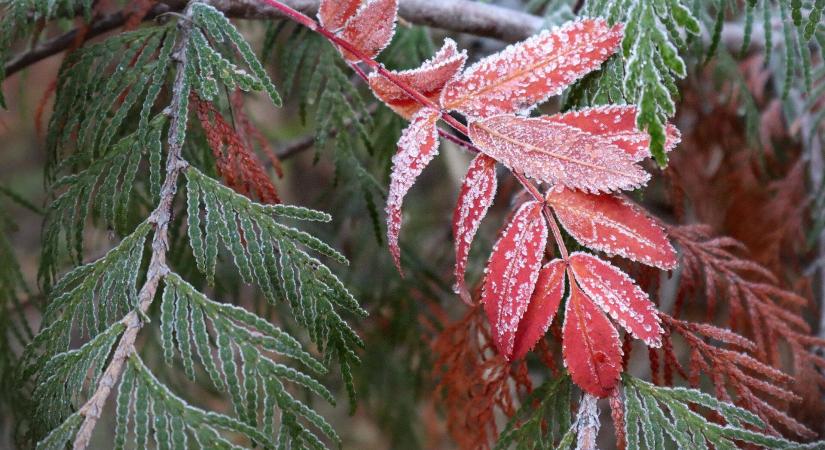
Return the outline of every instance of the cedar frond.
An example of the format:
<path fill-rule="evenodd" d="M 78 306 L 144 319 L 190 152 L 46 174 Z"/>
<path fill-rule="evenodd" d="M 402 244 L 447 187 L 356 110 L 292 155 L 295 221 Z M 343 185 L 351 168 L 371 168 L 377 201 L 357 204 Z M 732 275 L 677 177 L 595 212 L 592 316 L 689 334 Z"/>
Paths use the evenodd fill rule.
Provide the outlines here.
<path fill-rule="evenodd" d="M 227 184 L 237 192 L 251 198 L 256 198 L 265 203 L 281 203 L 277 190 L 257 157 L 230 124 L 225 121 L 220 113 L 212 103 L 201 99 L 192 93 L 192 101 L 200 123 L 213 154 L 218 173 Z"/>
<path fill-rule="evenodd" d="M 433 343 L 434 362 L 432 375 L 437 379 L 436 394 L 438 401 L 443 404 L 448 414 L 447 425 L 450 434 L 461 448 L 489 449 L 498 437 L 495 414 L 502 413 L 509 417 L 516 413 L 516 399 L 520 392 L 529 392 L 532 388 L 524 360 L 512 365 L 496 352 L 492 337 L 478 308 L 473 308 L 460 320 L 446 327 Z"/>
<path fill-rule="evenodd" d="M 818 392 L 825 388 L 825 378 L 821 371 L 825 362 L 816 352 L 816 347 L 824 344 L 823 340 L 812 336 L 810 326 L 802 315 L 809 304 L 808 300 L 790 291 L 777 286 L 776 276 L 762 266 L 739 256 L 743 248 L 742 244 L 730 238 L 713 238 L 707 226 L 695 225 L 671 228 L 670 234 L 683 250 L 683 279 L 676 297 L 682 302 L 692 299 L 704 299 L 707 304 L 707 320 L 712 320 L 715 316 L 716 304 L 723 298 L 728 305 L 728 322 L 732 330 L 752 339 L 755 343 L 754 355 L 763 363 L 782 368 L 781 356 L 789 347 L 796 390 L 802 398 L 818 399 Z M 803 436 L 810 434 L 786 421 L 793 431 Z M 678 318 L 678 308 L 673 315 Z"/>
<path fill-rule="evenodd" d="M 575 435 L 571 413 L 571 394 L 573 385 L 568 375 L 563 375 L 556 377 L 550 378 L 523 399 L 521 406 L 517 412 L 511 416 L 495 445 L 495 449 L 504 450 L 513 446 L 523 449 L 568 448 Z"/>
<path fill-rule="evenodd" d="M 814 438 L 816 433 L 791 417 L 786 413 L 793 404 L 798 404 L 802 399 L 790 390 L 793 377 L 752 357 L 748 353 L 710 344 L 711 339 L 746 350 L 756 350 L 754 343 L 730 331 L 709 325 L 682 321 L 663 314 L 662 319 L 671 333 L 677 333 L 682 336 L 690 349 L 689 380 L 693 388 L 698 388 L 700 374 L 704 374 L 711 378 L 715 388 L 717 398 L 723 401 L 735 403 L 759 416 L 766 424 L 766 430 L 772 434 L 779 434 L 774 426 L 780 426 L 803 438 Z M 675 359 L 667 364 L 680 364 Z M 779 408 L 770 403 L 780 404 Z"/>
<path fill-rule="evenodd" d="M 735 449 L 738 442 L 749 443 L 768 448 L 788 448 L 798 445 L 784 439 L 768 435 L 752 430 L 753 428 L 762 429 L 765 425 L 758 417 L 746 410 L 718 400 L 707 394 L 692 389 L 659 387 L 628 375 L 623 375 L 623 382 L 626 410 L 626 432 L 628 447 L 634 449 L 640 448 L 661 449 L 671 447 L 667 442 L 672 442 L 678 448 L 707 448 L 710 443 L 714 448 Z M 723 417 L 727 425 L 722 425 L 709 421 L 701 414 L 693 409 L 701 407 Z M 641 445 L 644 438 L 645 446 Z"/>
<path fill-rule="evenodd" d="M 367 314 L 335 275 L 317 259 L 306 252 L 303 247 L 342 263 L 347 264 L 346 258 L 325 243 L 306 233 L 279 223 L 275 217 L 299 220 L 322 221 L 332 220 L 326 214 L 294 206 L 257 204 L 225 187 L 193 168 L 186 170 L 188 201 L 188 234 L 198 267 L 208 280 L 214 279 L 219 237 L 230 254 L 245 283 L 258 285 L 269 302 L 287 301 L 297 322 L 308 330 L 310 338 L 325 355 L 325 364 L 337 358 L 352 398 L 356 397 L 351 378 L 351 368 L 360 361 L 355 350 L 363 345 L 362 341 L 341 316 L 339 310 L 361 316 Z"/>

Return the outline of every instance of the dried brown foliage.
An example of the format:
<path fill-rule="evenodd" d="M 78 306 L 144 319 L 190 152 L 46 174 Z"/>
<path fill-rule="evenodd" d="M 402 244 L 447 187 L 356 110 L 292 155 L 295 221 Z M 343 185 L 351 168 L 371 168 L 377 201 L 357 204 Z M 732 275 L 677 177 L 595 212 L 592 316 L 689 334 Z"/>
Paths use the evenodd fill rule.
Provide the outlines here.
<path fill-rule="evenodd" d="M 433 352 L 435 356 L 434 375 L 437 381 L 436 390 L 437 400 L 447 413 L 447 429 L 454 440 L 461 449 L 488 449 L 498 436 L 497 419 L 502 414 L 508 417 L 515 413 L 519 396 L 528 393 L 532 387 L 524 360 L 511 364 L 496 352 L 492 338 L 479 308 L 472 308 L 458 321 L 449 325 L 438 335 L 433 344 Z"/>
<path fill-rule="evenodd" d="M 195 110 L 215 159 L 215 163 L 219 174 L 229 186 L 238 192 L 249 197 L 255 196 L 264 203 L 279 203 L 280 199 L 276 188 L 256 155 L 238 134 L 233 126 L 226 121 L 212 103 L 203 100 L 193 93 L 191 99 Z"/>

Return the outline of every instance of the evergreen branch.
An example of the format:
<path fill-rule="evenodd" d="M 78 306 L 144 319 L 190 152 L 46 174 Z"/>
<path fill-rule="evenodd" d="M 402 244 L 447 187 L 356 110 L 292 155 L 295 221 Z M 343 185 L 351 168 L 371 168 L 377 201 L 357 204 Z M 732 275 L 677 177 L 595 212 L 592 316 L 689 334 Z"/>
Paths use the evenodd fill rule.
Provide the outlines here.
<path fill-rule="evenodd" d="M 169 227 L 177 185 L 178 176 L 187 165 L 181 154 L 188 110 L 185 106 L 189 94 L 188 83 L 188 76 L 185 70 L 187 63 L 187 41 L 192 28 L 191 16 L 192 6 L 197 2 L 191 2 L 185 11 L 184 16 L 179 22 L 180 35 L 173 52 L 173 59 L 177 67 L 173 89 L 172 106 L 183 105 L 183 108 L 172 108 L 167 112 L 171 117 L 168 154 L 166 168 L 166 176 L 160 192 L 160 202 L 148 219 L 155 229 L 152 245 L 151 257 L 147 271 L 146 280 L 139 292 L 137 309 L 126 315 L 121 322 L 125 324 L 126 328 L 100 381 L 95 392 L 79 410 L 79 414 L 83 416 L 83 421 L 78 430 L 74 443 L 74 449 L 83 450 L 88 446 L 94 429 L 112 389 L 121 375 L 126 361 L 135 351 L 135 341 L 138 333 L 145 323 L 145 316 L 156 294 L 160 281 L 169 270 L 166 264 L 166 259 L 169 248 Z"/>

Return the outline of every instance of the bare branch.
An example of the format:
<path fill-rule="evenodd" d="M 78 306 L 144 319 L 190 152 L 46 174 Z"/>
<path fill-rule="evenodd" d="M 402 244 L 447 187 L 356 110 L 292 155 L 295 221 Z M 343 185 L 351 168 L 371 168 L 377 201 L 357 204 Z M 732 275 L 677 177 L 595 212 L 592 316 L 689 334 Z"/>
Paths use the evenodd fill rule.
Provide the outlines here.
<path fill-rule="evenodd" d="M 456 32 L 463 32 L 479 36 L 496 38 L 508 42 L 519 41 L 533 34 L 543 26 L 543 20 L 539 17 L 514 10 L 466 0 L 400 0 L 399 14 L 410 23 L 435 27 Z M 73 42 L 79 30 L 75 29 L 45 42 L 34 49 L 16 56 L 5 65 L 5 72 L 7 77 L 38 61 L 66 50 Z M 209 3 L 230 17 L 245 19 L 279 19 L 284 17 L 274 8 L 259 1 L 251 0 L 214 0 Z M 128 15 L 121 11 L 93 21 L 87 35 L 89 39 L 120 27 L 126 22 Z M 151 20 L 168 11 L 181 11 L 187 2 L 176 0 L 169 0 L 154 6 L 143 20 Z M 296 10 L 309 14 L 314 14 L 318 7 L 318 0 L 287 0 L 283 2 Z"/>
<path fill-rule="evenodd" d="M 82 450 L 87 447 L 96 424 L 101 415 L 110 393 L 122 374 L 123 367 L 129 357 L 135 350 L 135 341 L 138 333 L 144 324 L 143 318 L 148 310 L 155 296 L 161 279 L 168 271 L 166 257 L 169 249 L 168 229 L 171 219 L 173 203 L 177 189 L 177 181 L 181 171 L 188 165 L 181 157 L 183 139 L 178 134 L 179 130 L 178 123 L 186 118 L 173 113 L 171 120 L 168 140 L 169 144 L 166 168 L 166 177 L 161 188 L 159 203 L 148 219 L 154 226 L 151 257 L 147 271 L 146 280 L 138 294 L 138 309 L 130 312 L 121 321 L 126 327 L 109 364 L 103 374 L 95 392 L 79 410 L 84 419 L 77 433 L 74 443 L 74 450 Z M 180 34 L 172 55 L 177 67 L 177 71 L 173 87 L 172 105 L 179 104 L 180 96 L 188 96 L 190 92 L 184 92 L 187 51 L 186 43 L 192 26 L 190 19 L 192 2 L 185 12 L 186 18 L 178 22 Z"/>

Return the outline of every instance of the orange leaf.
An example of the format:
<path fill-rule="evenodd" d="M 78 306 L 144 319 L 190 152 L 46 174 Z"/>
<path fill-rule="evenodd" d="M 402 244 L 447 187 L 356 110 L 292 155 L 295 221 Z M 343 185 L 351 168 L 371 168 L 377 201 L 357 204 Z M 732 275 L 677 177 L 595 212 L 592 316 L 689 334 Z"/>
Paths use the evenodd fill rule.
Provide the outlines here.
<path fill-rule="evenodd" d="M 318 16 L 319 21 L 324 28 L 333 31 L 340 29 L 350 18 L 354 16 L 363 0 L 322 0 L 319 7 Z"/>
<path fill-rule="evenodd" d="M 591 248 L 603 251 L 611 255 L 617 254 L 624 257 L 666 270 L 673 269 L 677 264 L 676 254 L 662 228 L 640 208 L 625 198 L 607 194 L 592 194 L 566 189 L 549 191 L 547 199 L 565 229 L 580 243 Z"/>
<path fill-rule="evenodd" d="M 466 70 L 463 75 L 447 86 L 442 95 L 442 103 L 445 108 L 458 111 L 470 117 L 487 117 L 503 113 L 512 113 L 528 110 L 551 96 L 559 94 L 563 89 L 586 74 L 598 68 L 600 64 L 614 53 L 622 38 L 622 25 L 609 27 L 603 19 L 582 19 L 551 31 L 546 31 L 481 60 Z"/>
<path fill-rule="evenodd" d="M 426 61 L 418 68 L 392 73 L 412 89 L 420 93 L 434 102 L 438 102 L 443 87 L 463 66 L 466 59 L 466 51 L 458 52 L 456 44 L 452 39 L 447 38 L 442 47 L 432 58 Z M 369 83 L 375 95 L 401 116 L 408 118 L 423 106 L 395 84 L 376 72 L 372 72 L 369 78 Z"/>
<path fill-rule="evenodd" d="M 354 16 L 347 21 L 340 33 L 341 37 L 370 58 L 377 56 L 390 42 L 394 34 L 396 20 L 397 16 L 398 0 L 370 0 L 360 7 Z M 350 62 L 357 62 L 361 59 L 342 49 L 343 56 Z"/>
<path fill-rule="evenodd" d="M 545 334 L 552 321 L 561 301 L 564 290 L 565 273 L 566 265 L 564 261 L 557 259 L 548 263 L 541 269 L 536 286 L 526 312 L 519 324 L 516 334 L 512 359 L 516 360 L 525 356 Z"/>
<path fill-rule="evenodd" d="M 469 167 L 461 186 L 452 222 L 456 258 L 455 271 L 456 282 L 454 289 L 462 298 L 465 302 L 470 303 L 470 296 L 465 284 L 465 271 L 471 244 L 482 220 L 493 201 L 496 192 L 497 184 L 494 159 L 482 154 L 478 154 Z"/>
<path fill-rule="evenodd" d="M 388 245 L 396 266 L 401 273 L 400 256 L 398 241 L 401 225 L 401 208 L 404 197 L 422 171 L 438 152 L 438 137 L 436 123 L 441 114 L 438 110 L 426 109 L 415 114 L 407 128 L 403 131 L 398 143 L 398 152 L 392 159 L 393 165 L 386 209 L 388 223 L 387 227 Z"/>
<path fill-rule="evenodd" d="M 642 340 L 650 347 L 661 347 L 661 337 L 663 332 L 657 310 L 645 292 L 635 284 L 631 278 L 619 269 L 609 263 L 589 254 L 578 252 L 571 255 L 569 262 L 577 283 L 590 299 L 635 337 Z"/>
<path fill-rule="evenodd" d="M 499 237 L 487 264 L 481 297 L 490 324 L 494 342 L 500 353 L 507 359 L 512 354 L 516 332 L 520 321 L 526 310 L 537 281 L 548 233 L 546 221 L 542 215 L 543 203 L 528 200 L 519 208 Z"/>
<path fill-rule="evenodd" d="M 584 109 L 566 113 L 543 117 L 548 122 L 564 124 L 597 136 L 619 147 L 629 154 L 632 160 L 636 162 L 651 156 L 649 149 L 649 135 L 645 132 L 638 129 L 636 123 L 637 107 L 633 105 L 610 105 Z M 667 124 L 666 133 L 665 151 L 669 152 L 681 141 L 680 131 L 673 124 Z"/>
<path fill-rule="evenodd" d="M 622 189 L 631 189 L 645 184 L 649 178 L 648 174 L 631 160 L 630 156 L 617 146 L 570 126 L 549 122 L 541 118 L 526 118 L 507 115 L 501 115 L 469 123 L 469 134 L 473 143 L 486 153 L 507 167 L 543 182 L 596 192 L 606 192 Z"/>
<path fill-rule="evenodd" d="M 606 397 L 617 384 L 622 370 L 622 351 L 618 334 L 616 330 L 601 310 L 580 291 L 575 282 L 570 282 L 570 293 L 567 303 L 563 328 L 563 345 L 562 351 L 565 365 L 570 373 L 572 380 L 585 391 L 597 397 Z"/>

